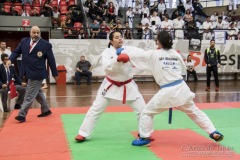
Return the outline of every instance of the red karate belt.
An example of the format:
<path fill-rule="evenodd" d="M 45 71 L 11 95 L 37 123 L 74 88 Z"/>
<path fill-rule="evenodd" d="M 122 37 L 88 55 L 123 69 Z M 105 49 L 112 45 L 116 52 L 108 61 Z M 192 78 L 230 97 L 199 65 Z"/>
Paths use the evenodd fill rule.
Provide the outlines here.
<path fill-rule="evenodd" d="M 111 89 L 112 85 L 115 85 L 119 87 L 124 86 L 123 98 L 122 103 L 125 104 L 126 102 L 126 84 L 130 83 L 132 80 L 133 79 L 126 80 L 128 81 L 121 82 L 115 81 L 107 77 L 106 78 L 111 84 L 107 87 L 106 92 L 110 87 Z"/>

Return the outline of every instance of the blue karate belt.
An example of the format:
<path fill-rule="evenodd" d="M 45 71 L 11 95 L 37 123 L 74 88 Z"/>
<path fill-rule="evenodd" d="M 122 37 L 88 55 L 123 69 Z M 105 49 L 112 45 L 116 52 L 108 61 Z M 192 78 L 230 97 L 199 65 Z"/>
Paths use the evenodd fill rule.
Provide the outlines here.
<path fill-rule="evenodd" d="M 178 80 L 176 81 L 175 81 L 171 83 L 160 86 L 162 88 L 160 89 L 165 88 L 177 85 L 183 82 L 183 80 Z M 168 123 L 171 124 L 172 122 L 172 108 L 169 108 L 169 114 Z"/>

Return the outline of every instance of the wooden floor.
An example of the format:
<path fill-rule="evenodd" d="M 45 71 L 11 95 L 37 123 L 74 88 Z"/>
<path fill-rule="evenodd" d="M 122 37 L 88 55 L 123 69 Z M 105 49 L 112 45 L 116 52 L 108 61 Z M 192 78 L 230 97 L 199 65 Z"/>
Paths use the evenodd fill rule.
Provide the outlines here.
<path fill-rule="evenodd" d="M 73 84 L 68 84 L 65 86 L 56 86 L 55 84 L 49 85 L 49 89 L 45 89 L 46 96 L 49 103 L 51 107 L 79 107 L 90 106 L 94 100 L 98 89 L 101 83 L 93 83 L 89 86 L 84 83 L 81 85 L 77 86 Z M 197 83 L 193 82 L 188 83 L 191 90 L 196 94 L 195 101 L 196 103 L 225 102 L 233 102 L 240 101 L 240 81 L 220 81 L 220 91 L 215 93 L 214 88 L 214 83 L 212 80 L 211 85 L 212 86 L 211 92 L 205 92 L 206 85 L 206 81 L 201 81 Z M 143 96 L 147 103 L 151 98 L 159 89 L 158 85 L 154 82 L 137 82 L 139 89 Z M 0 127 L 11 113 L 0 113 Z M 115 101 L 110 104 L 113 105 L 121 105 L 121 102 L 115 102 Z M 40 107 L 36 105 L 32 107 L 34 108 Z"/>

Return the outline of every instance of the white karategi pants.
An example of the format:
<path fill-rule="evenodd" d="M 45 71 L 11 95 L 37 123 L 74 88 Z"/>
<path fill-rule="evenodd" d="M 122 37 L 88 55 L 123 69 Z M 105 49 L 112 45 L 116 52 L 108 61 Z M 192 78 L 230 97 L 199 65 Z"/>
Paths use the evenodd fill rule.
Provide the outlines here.
<path fill-rule="evenodd" d="M 97 122 L 101 115 L 102 114 L 112 98 L 107 98 L 102 95 L 103 88 L 104 90 L 105 88 L 105 82 L 108 83 L 106 79 L 105 79 L 99 89 L 95 100 L 92 105 L 88 111 L 80 128 L 78 133 L 84 137 L 86 138 L 90 136 L 92 134 Z M 142 96 L 138 91 L 137 86 L 136 87 L 136 91 L 133 93 L 137 95 L 137 98 L 134 100 L 128 100 L 126 101 L 127 105 L 131 106 L 137 116 L 137 120 L 139 123 L 140 115 L 141 113 L 146 106 L 145 107 L 145 102 Z M 123 86 L 121 86 L 120 88 L 119 86 L 119 91 L 121 91 Z M 136 82 L 132 81 L 133 85 L 136 85 L 135 83 Z"/>
<path fill-rule="evenodd" d="M 174 86 L 164 88 L 160 89 L 158 93 L 156 93 L 154 97 L 148 102 L 147 106 L 143 111 L 140 118 L 139 127 L 139 132 L 141 137 L 144 138 L 148 138 L 150 137 L 153 130 L 152 125 L 153 127 L 153 116 L 167 110 L 172 107 L 177 107 L 177 109 L 185 113 L 197 124 L 205 131 L 209 134 L 215 131 L 216 129 L 206 114 L 197 107 L 195 105 L 193 101 L 195 94 L 191 92 L 189 88 L 186 84 L 185 82 L 181 82 L 181 83 Z"/>

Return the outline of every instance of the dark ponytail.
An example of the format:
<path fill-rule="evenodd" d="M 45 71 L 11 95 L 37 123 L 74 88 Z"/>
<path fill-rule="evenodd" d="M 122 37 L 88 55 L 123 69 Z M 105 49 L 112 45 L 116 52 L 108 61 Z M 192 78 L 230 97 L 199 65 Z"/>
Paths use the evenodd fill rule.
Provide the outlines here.
<path fill-rule="evenodd" d="M 122 32 L 118 31 L 114 31 L 109 34 L 109 39 L 110 41 L 113 40 L 114 34 L 114 33 L 118 33 L 117 32 L 121 34 L 122 36 Z M 109 41 L 108 48 L 110 48 L 111 44 L 112 46 L 111 41 L 110 43 Z"/>
<path fill-rule="evenodd" d="M 173 43 L 172 36 L 166 31 L 163 31 L 159 32 L 159 33 L 157 37 L 159 42 L 162 46 L 162 48 L 167 50 L 172 48 Z"/>

